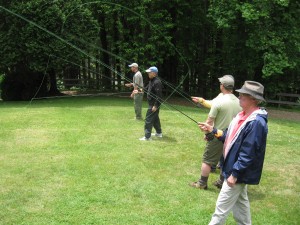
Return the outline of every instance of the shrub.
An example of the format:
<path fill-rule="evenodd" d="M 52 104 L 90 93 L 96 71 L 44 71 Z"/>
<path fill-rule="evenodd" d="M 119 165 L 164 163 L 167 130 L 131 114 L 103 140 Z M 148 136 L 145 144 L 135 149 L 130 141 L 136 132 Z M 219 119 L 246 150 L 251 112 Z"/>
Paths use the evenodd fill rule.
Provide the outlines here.
<path fill-rule="evenodd" d="M 10 101 L 29 100 L 35 97 L 43 97 L 47 95 L 47 79 L 44 79 L 44 74 L 40 72 L 22 72 L 18 73 L 14 72 L 5 75 L 1 83 L 1 98 L 5 101 Z"/>

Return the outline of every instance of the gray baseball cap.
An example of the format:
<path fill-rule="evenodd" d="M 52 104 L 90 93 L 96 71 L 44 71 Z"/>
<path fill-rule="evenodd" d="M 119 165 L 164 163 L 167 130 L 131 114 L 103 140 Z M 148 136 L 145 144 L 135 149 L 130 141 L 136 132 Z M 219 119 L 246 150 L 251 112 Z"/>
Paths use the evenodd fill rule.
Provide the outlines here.
<path fill-rule="evenodd" d="M 227 88 L 233 88 L 234 86 L 234 77 L 231 75 L 225 75 L 222 77 L 218 78 L 220 82 L 221 83 Z"/>
<path fill-rule="evenodd" d="M 138 64 L 137 63 L 133 63 L 127 66 L 130 67 L 134 67 L 138 68 Z"/>

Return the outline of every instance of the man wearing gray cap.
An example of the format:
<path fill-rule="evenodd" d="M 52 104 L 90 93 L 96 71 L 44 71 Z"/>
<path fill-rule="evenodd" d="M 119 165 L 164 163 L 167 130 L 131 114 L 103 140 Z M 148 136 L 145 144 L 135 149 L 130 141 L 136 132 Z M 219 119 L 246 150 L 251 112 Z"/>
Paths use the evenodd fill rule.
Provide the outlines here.
<path fill-rule="evenodd" d="M 218 78 L 220 83 L 220 89 L 221 93 L 217 97 L 210 101 L 197 97 L 192 97 L 193 102 L 198 102 L 204 106 L 210 109 L 206 122 L 212 126 L 220 127 L 221 130 L 227 128 L 232 119 L 241 111 L 238 98 L 233 94 L 234 83 L 234 79 L 232 75 L 225 75 L 222 77 Z M 201 189 L 207 189 L 208 185 L 208 178 L 211 171 L 212 166 L 217 165 L 222 153 L 223 143 L 219 141 L 215 137 L 215 139 L 211 141 L 206 143 L 205 150 L 203 154 L 201 169 L 201 173 L 198 181 L 190 183 L 190 186 Z M 220 174 L 220 179 L 213 184 L 219 188 L 221 188 L 223 182 L 223 178 Z"/>
<path fill-rule="evenodd" d="M 247 193 L 247 185 L 256 185 L 260 182 L 263 166 L 265 154 L 268 129 L 267 123 L 268 115 L 266 111 L 258 106 L 264 100 L 263 96 L 264 86 L 257 82 L 253 81 L 246 81 L 241 89 L 236 90 L 239 94 L 239 100 L 242 110 L 232 121 L 227 129 L 223 131 L 206 123 L 199 123 L 199 128 L 206 133 L 207 140 L 210 140 L 215 137 L 224 143 L 223 153 L 220 163 L 222 168 L 222 172 L 225 179 L 216 204 L 216 208 L 209 225 L 220 225 L 225 224 L 227 216 L 232 211 L 237 224 L 242 224 L 251 225 L 250 205 Z"/>
<path fill-rule="evenodd" d="M 134 108 L 137 121 L 138 120 L 142 120 L 142 110 L 143 92 L 143 78 L 141 73 L 138 68 L 138 64 L 137 63 L 133 63 L 129 65 L 128 65 L 134 74 L 132 83 L 126 83 L 125 86 L 128 87 L 133 87 L 133 91 L 131 94 L 131 96 L 134 100 Z"/>

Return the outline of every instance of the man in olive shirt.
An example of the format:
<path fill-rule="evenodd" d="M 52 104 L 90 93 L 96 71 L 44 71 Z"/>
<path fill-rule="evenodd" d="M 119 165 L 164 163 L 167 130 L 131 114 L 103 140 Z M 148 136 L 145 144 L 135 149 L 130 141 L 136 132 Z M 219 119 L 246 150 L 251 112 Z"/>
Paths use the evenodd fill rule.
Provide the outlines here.
<path fill-rule="evenodd" d="M 192 97 L 192 100 L 201 104 L 210 109 L 206 123 L 212 126 L 222 127 L 218 129 L 223 129 L 227 128 L 232 120 L 241 110 L 239 103 L 239 99 L 232 93 L 234 86 L 234 80 L 233 76 L 229 75 L 225 75 L 219 79 L 220 83 L 220 89 L 221 93 L 215 98 L 211 101 L 208 101 L 202 98 Z M 206 147 L 203 156 L 201 170 L 201 175 L 199 180 L 190 184 L 193 187 L 201 189 L 207 189 L 207 183 L 211 167 L 217 164 L 221 156 L 223 148 L 223 143 L 219 141 L 215 137 L 215 139 L 211 141 L 206 143 Z M 222 184 L 222 176 L 218 182 Z"/>

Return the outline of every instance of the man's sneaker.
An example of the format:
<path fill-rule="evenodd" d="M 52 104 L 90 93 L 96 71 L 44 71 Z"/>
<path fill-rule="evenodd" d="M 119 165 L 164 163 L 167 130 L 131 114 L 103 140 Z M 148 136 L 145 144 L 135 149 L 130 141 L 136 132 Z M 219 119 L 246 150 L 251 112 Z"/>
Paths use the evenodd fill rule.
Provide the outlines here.
<path fill-rule="evenodd" d="M 143 138 L 139 138 L 140 141 L 151 141 L 151 138 L 141 137 Z"/>
<path fill-rule="evenodd" d="M 222 188 L 223 183 L 224 182 L 219 179 L 213 183 L 213 185 L 220 189 Z"/>
<path fill-rule="evenodd" d="M 193 182 L 189 184 L 190 186 L 195 188 L 207 190 L 207 184 L 203 184 L 198 181 L 199 182 Z"/>
<path fill-rule="evenodd" d="M 163 137 L 162 133 L 152 133 L 151 136 L 153 136 L 161 138 Z"/>

